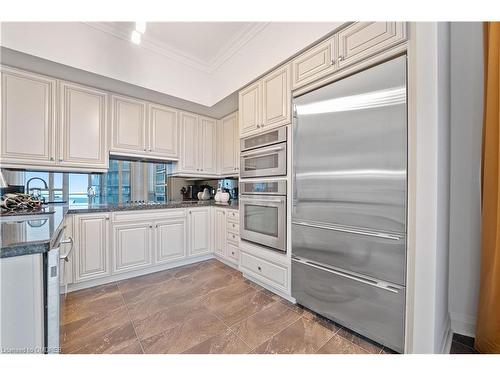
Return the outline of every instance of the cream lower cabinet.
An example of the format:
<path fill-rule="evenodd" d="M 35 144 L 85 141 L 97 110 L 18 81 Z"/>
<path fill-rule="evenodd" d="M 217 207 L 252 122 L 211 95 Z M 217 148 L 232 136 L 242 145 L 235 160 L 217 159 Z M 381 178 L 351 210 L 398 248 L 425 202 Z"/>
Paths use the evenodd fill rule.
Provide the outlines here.
<path fill-rule="evenodd" d="M 214 217 L 215 221 L 214 230 L 215 233 L 214 238 L 214 253 L 221 257 L 225 257 L 226 253 L 226 210 L 223 208 L 218 208 L 214 208 L 215 212 Z"/>
<path fill-rule="evenodd" d="M 189 249 L 189 256 L 207 254 L 211 252 L 211 242 L 210 207 L 204 208 L 194 208 L 188 209 L 189 233 L 190 242 Z"/>
<path fill-rule="evenodd" d="M 239 262 L 239 215 L 238 210 L 215 207 L 214 224 L 214 254 L 223 260 L 237 266 Z"/>
<path fill-rule="evenodd" d="M 74 267 L 74 282 L 80 282 L 105 277 L 111 275 L 111 258 L 110 254 L 111 246 L 109 232 L 109 220 L 110 216 L 108 213 L 90 214 L 74 215 L 73 230 L 75 244 L 74 255 L 75 264 Z"/>
<path fill-rule="evenodd" d="M 153 225 L 148 222 L 113 224 L 113 273 L 124 272 L 147 267 L 152 266 L 152 245 Z"/>
<path fill-rule="evenodd" d="M 185 217 L 178 218 L 159 221 L 155 222 L 155 263 L 159 264 L 162 263 L 167 263 L 175 260 L 184 259 L 187 255 L 187 227 Z"/>

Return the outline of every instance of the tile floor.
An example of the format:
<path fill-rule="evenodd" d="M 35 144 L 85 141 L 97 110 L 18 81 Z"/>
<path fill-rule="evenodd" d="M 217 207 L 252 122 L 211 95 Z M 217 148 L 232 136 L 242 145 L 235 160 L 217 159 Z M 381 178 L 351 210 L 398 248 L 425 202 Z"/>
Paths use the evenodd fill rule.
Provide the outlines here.
<path fill-rule="evenodd" d="M 61 321 L 61 344 L 63 353 L 322 353 L 392 353 L 391 351 L 327 320 L 302 307 L 293 304 L 247 280 L 237 271 L 216 260 L 210 260 L 190 265 L 71 293 L 63 301 Z"/>

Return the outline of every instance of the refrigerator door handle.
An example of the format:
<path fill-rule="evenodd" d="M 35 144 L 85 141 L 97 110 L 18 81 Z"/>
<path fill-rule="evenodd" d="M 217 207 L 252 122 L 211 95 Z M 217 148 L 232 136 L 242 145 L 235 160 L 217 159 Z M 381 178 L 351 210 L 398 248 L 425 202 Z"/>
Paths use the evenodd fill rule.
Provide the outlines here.
<path fill-rule="evenodd" d="M 292 261 L 303 264 L 310 267 L 334 274 L 338 276 L 346 278 L 368 285 L 391 292 L 397 294 L 403 288 L 397 285 L 390 283 L 369 278 L 357 276 L 346 272 L 343 272 L 337 269 L 333 269 L 329 267 L 297 257 L 293 257 Z"/>
<path fill-rule="evenodd" d="M 385 233 L 374 232 L 366 231 L 355 229 L 350 229 L 338 226 L 332 225 L 318 224 L 314 224 L 306 222 L 298 221 L 292 221 L 292 224 L 296 225 L 309 227 L 322 229 L 342 232 L 361 235 L 381 238 L 393 240 L 400 240 L 404 237 L 396 235 Z"/>

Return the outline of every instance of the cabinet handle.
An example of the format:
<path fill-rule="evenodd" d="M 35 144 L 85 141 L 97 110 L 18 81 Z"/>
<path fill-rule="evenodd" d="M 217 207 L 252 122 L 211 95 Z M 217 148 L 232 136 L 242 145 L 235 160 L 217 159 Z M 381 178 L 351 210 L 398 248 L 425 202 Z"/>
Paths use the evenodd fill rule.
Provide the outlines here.
<path fill-rule="evenodd" d="M 232 255 L 234 255 L 234 251 L 232 251 Z"/>
<path fill-rule="evenodd" d="M 149 225 L 150 230 L 152 227 L 152 225 Z"/>
<path fill-rule="evenodd" d="M 155 225 L 155 228 L 158 228 L 158 225 Z"/>
<path fill-rule="evenodd" d="M 331 66 L 335 65 L 335 60 L 332 59 L 330 63 Z"/>
<path fill-rule="evenodd" d="M 260 128 L 260 126 L 261 125 L 257 124 L 257 128 Z"/>
<path fill-rule="evenodd" d="M 259 266 L 257 267 L 259 271 L 262 271 L 261 267 Z"/>
<path fill-rule="evenodd" d="M 50 157 L 50 161 L 54 161 L 54 157 Z"/>
<path fill-rule="evenodd" d="M 108 216 L 106 219 L 106 221 L 109 221 L 110 220 Z"/>
<path fill-rule="evenodd" d="M 146 148 L 144 148 L 143 151 L 146 151 Z"/>
<path fill-rule="evenodd" d="M 189 214 L 192 214 L 191 210 L 190 212 L 189 210 Z"/>
<path fill-rule="evenodd" d="M 60 159 L 58 160 L 62 162 L 63 160 L 63 158 L 58 158 Z"/>
<path fill-rule="evenodd" d="M 344 59 L 345 58 L 341 55 L 340 55 L 337 60 L 339 62 L 343 61 Z"/>

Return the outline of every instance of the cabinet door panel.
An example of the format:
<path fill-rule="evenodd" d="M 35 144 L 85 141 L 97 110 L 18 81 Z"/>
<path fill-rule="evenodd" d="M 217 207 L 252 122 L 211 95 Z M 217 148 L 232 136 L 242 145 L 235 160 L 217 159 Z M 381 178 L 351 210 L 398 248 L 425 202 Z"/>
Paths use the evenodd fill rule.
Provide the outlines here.
<path fill-rule="evenodd" d="M 237 173 L 236 164 L 237 157 L 236 154 L 236 146 L 239 141 L 237 130 L 237 115 L 236 113 L 222 119 L 220 127 L 221 133 L 220 141 L 221 143 L 221 156 L 220 160 L 221 164 L 221 174 L 233 174 Z"/>
<path fill-rule="evenodd" d="M 156 232 L 156 263 L 163 263 L 184 258 L 186 257 L 187 244 L 186 237 L 186 223 L 185 219 L 174 219 L 166 221 L 157 222 L 155 226 Z"/>
<path fill-rule="evenodd" d="M 56 81 L 37 75 L 2 67 L 1 80 L 1 159 L 2 163 L 18 163 L 34 165 L 54 165 L 54 145 L 53 138 L 55 134 L 55 101 Z"/>
<path fill-rule="evenodd" d="M 290 81 L 289 66 L 288 64 L 283 67 L 278 69 L 262 79 L 262 95 L 263 99 L 262 110 L 262 124 L 266 129 L 273 127 L 284 125 L 290 122 L 291 116 L 291 102 Z"/>
<path fill-rule="evenodd" d="M 199 129 L 198 122 L 198 116 L 183 112 L 180 116 L 181 130 L 181 158 L 180 162 L 182 171 L 193 172 L 197 172 L 198 166 L 198 134 Z"/>
<path fill-rule="evenodd" d="M 339 68 L 346 66 L 351 64 L 399 43 L 406 39 L 406 30 L 405 23 L 401 22 L 357 22 L 338 33 L 339 57 Z"/>
<path fill-rule="evenodd" d="M 150 141 L 149 152 L 154 155 L 168 159 L 176 159 L 179 157 L 178 152 L 178 111 L 167 107 L 151 104 L 149 107 L 149 121 L 150 125 L 149 130 L 149 135 Z"/>
<path fill-rule="evenodd" d="M 336 58 L 335 54 L 335 38 L 331 38 L 315 46 L 296 58 L 292 62 L 292 88 L 295 89 L 331 73 L 335 68 L 334 62 Z"/>
<path fill-rule="evenodd" d="M 107 94 L 104 92 L 65 82 L 61 84 L 61 96 L 60 109 L 61 113 L 60 128 L 60 150 L 59 161 L 61 165 L 79 167 L 87 167 L 108 168 L 106 137 L 107 101 Z"/>
<path fill-rule="evenodd" d="M 110 275 L 109 246 L 109 214 L 97 214 L 95 215 L 79 215 L 75 217 L 75 223 L 74 230 L 76 250 L 75 253 L 75 281 L 77 282 L 104 277 Z"/>
<path fill-rule="evenodd" d="M 112 151 L 139 153 L 143 154 L 146 150 L 145 139 L 146 141 L 146 102 L 124 97 L 112 96 Z"/>
<path fill-rule="evenodd" d="M 226 217 L 224 209 L 216 208 L 215 211 L 215 245 L 214 250 L 217 255 L 224 257 L 226 253 L 225 248 L 226 250 Z"/>
<path fill-rule="evenodd" d="M 198 255 L 205 254 L 210 252 L 210 221 L 209 208 L 205 209 L 201 209 L 197 210 L 193 209 L 189 210 L 189 215 L 190 247 L 190 255 Z"/>
<path fill-rule="evenodd" d="M 261 83 L 259 81 L 243 89 L 239 94 L 239 118 L 240 136 L 244 136 L 256 131 L 261 124 Z"/>
<path fill-rule="evenodd" d="M 151 228 L 149 223 L 134 223 L 130 224 L 126 224 L 114 225 L 113 230 L 114 234 L 113 243 L 114 265 L 114 273 L 117 273 L 150 266 L 152 264 L 151 257 Z"/>
<path fill-rule="evenodd" d="M 199 126 L 199 133 L 201 136 L 199 139 L 199 161 L 198 163 L 200 171 L 205 174 L 213 174 L 217 173 L 217 157 L 216 150 L 217 130 L 217 121 L 213 119 L 204 117 L 200 117 Z"/>

